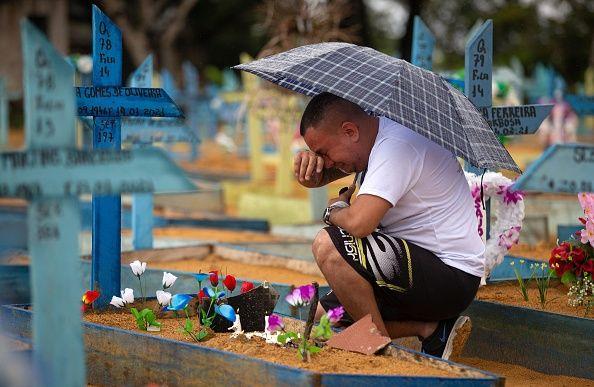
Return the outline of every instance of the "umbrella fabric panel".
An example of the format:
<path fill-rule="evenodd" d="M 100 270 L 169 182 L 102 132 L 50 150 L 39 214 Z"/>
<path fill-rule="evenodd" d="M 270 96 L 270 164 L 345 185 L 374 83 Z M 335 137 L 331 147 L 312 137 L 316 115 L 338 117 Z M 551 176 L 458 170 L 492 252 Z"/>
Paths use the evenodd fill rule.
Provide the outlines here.
<path fill-rule="evenodd" d="M 246 64 L 239 65 L 234 67 L 249 72 L 288 89 L 310 96 L 326 91 L 355 103 L 368 112 L 380 116 L 385 116 L 421 134 L 478 167 L 494 169 L 503 168 L 522 173 L 507 151 L 499 142 L 491 129 L 480 113 L 466 97 L 435 73 L 416 67 L 405 61 L 391 57 L 370 48 L 346 43 L 323 43 L 300 47 Z"/>
<path fill-rule="evenodd" d="M 457 112 L 461 116 L 464 129 L 466 136 L 476 158 L 477 163 L 472 164 L 493 170 L 503 168 L 514 171 L 518 173 L 522 173 L 505 147 L 499 141 L 481 114 L 467 98 L 458 90 L 444 80 L 443 82 L 450 90 Z"/>
<path fill-rule="evenodd" d="M 407 63 L 395 82 L 396 86 L 392 89 L 391 105 L 389 111 L 385 113 L 387 117 L 421 134 L 452 152 L 457 156 L 461 157 L 478 166 L 473 150 L 469 146 L 464 129 L 460 122 L 461 118 L 450 100 L 449 91 L 442 81 L 442 78 L 435 74 Z"/>

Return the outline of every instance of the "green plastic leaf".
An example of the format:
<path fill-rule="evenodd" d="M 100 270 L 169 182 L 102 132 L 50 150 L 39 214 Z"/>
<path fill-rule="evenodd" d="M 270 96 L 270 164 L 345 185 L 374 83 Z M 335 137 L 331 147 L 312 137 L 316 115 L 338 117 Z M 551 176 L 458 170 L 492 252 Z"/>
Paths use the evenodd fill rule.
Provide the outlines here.
<path fill-rule="evenodd" d="M 156 317 L 153 311 L 151 310 L 149 310 L 149 311 L 145 316 L 146 321 L 150 324 L 148 325 L 154 325 L 152 324 L 156 321 Z"/>
<path fill-rule="evenodd" d="M 564 284 L 568 284 L 574 282 L 576 279 L 576 275 L 569 270 L 563 274 L 561 278 L 561 282 Z"/>
<path fill-rule="evenodd" d="M 318 353 L 321 351 L 321 348 L 314 345 L 310 345 L 312 346 L 308 346 L 308 351 L 313 354 Z"/>
<path fill-rule="evenodd" d="M 204 329 L 197 333 L 197 339 L 200 341 L 207 337 L 208 336 L 208 332 Z"/>
<path fill-rule="evenodd" d="M 140 314 L 136 308 L 131 308 L 130 310 L 133 315 L 137 320 L 140 316 Z"/>
<path fill-rule="evenodd" d="M 191 320 L 190 319 L 186 319 L 185 325 L 184 328 L 187 332 L 191 332 L 193 329 L 193 324 Z"/>

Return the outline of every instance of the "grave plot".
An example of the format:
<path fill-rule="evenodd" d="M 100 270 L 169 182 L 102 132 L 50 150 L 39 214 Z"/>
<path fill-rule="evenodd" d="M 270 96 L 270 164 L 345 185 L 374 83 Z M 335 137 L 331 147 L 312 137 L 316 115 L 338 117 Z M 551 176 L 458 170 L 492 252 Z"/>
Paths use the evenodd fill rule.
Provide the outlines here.
<path fill-rule="evenodd" d="M 88 373 L 86 378 L 79 309 L 82 290 L 78 260 L 78 236 L 80 228 L 80 213 L 76 207 L 78 194 L 110 196 L 135 192 L 191 190 L 195 188 L 160 151 L 153 149 L 122 151 L 118 149 L 98 149 L 82 151 L 74 149 L 74 92 L 67 86 L 72 78 L 72 71 L 35 28 L 26 22 L 22 27 L 26 68 L 26 87 L 28 152 L 2 154 L 2 196 L 31 199 L 29 225 L 32 274 L 33 314 L 30 307 L 2 307 L 2 319 L 9 333 L 25 338 L 33 337 L 35 363 L 49 385 L 118 382 L 170 381 L 176 379 L 180 356 L 190 366 L 191 377 L 205 377 L 216 382 L 245 379 L 246 375 L 279 384 L 292 376 L 305 384 L 357 382 L 366 382 L 366 376 L 320 373 L 234 355 L 227 350 L 215 350 L 85 322 Z M 157 97 L 146 114 L 165 115 L 167 107 L 159 106 L 161 95 L 156 89 L 120 88 L 116 79 L 103 79 L 95 82 L 112 84 L 79 89 L 79 113 L 98 113 L 99 129 L 96 138 L 117 144 L 119 117 L 124 114 L 138 114 L 131 102 L 120 95 L 147 98 Z M 402 377 L 400 371 L 381 376 L 372 368 L 370 378 L 388 383 L 429 383 L 493 385 L 501 382 L 496 376 L 394 348 L 395 357 L 410 362 L 401 367 L 412 370 L 414 364 L 427 366 L 414 375 Z M 121 275 L 119 244 L 119 210 L 102 210 L 97 218 L 109 221 L 108 234 L 117 228 L 117 250 L 108 250 L 106 254 L 92 254 L 91 281 L 96 290 L 84 292 L 81 305 L 91 314 L 100 316 L 108 301 L 120 295 Z M 119 33 L 105 16 L 94 6 L 95 44 L 107 50 L 118 48 Z M 148 312 L 141 310 L 136 323 L 148 329 L 158 326 Z M 31 108 L 31 102 L 44 98 L 57 109 L 51 112 Z M 221 303 L 214 308 L 217 314 L 229 320 L 234 308 Z M 158 362 L 145 348 L 169 351 L 177 356 L 160 356 Z M 117 74 L 118 68 L 98 66 L 99 75 Z M 193 297 L 180 294 L 169 301 L 171 309 L 177 308 L 179 298 L 187 300 Z M 135 272 L 139 280 L 145 268 L 133 262 Z M 248 300 L 252 292 L 271 287 L 262 286 L 243 292 Z M 41 121 L 41 133 L 33 134 L 33 124 Z M 102 240 L 94 245 L 103 248 L 109 243 Z M 127 303 L 129 293 L 126 289 L 121 298 Z M 101 233 L 96 222 L 92 234 Z M 152 360 L 137 358 L 138 354 L 149 356 Z M 117 266 L 113 265 L 113 256 L 117 257 Z M 213 371 L 212 362 L 220 366 Z M 117 98 L 106 97 L 110 93 Z"/>

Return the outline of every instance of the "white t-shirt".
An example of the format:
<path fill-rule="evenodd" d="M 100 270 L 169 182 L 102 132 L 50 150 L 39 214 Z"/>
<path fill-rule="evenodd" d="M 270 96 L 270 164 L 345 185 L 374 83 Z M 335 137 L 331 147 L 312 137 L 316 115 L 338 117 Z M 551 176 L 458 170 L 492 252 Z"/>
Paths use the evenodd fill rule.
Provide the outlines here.
<path fill-rule="evenodd" d="M 484 256 L 485 246 L 477 231 L 478 223 L 470 190 L 460 165 L 453 154 L 425 137 L 385 117 L 380 117 L 378 133 L 369 157 L 367 173 L 357 195 L 370 194 L 380 197 L 393 204 L 381 221 L 379 230 L 383 233 L 409 241 L 432 252 L 446 264 L 481 278 L 484 272 Z"/>

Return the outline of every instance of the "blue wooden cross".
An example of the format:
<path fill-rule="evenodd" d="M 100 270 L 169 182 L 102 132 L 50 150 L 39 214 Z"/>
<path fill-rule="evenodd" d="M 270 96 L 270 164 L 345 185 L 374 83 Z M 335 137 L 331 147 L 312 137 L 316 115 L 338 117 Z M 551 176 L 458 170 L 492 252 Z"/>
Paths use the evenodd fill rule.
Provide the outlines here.
<path fill-rule="evenodd" d="M 411 63 L 416 66 L 424 68 L 428 70 L 432 70 L 433 56 L 433 51 L 435 43 L 435 38 L 431 32 L 419 16 L 414 17 Z"/>
<path fill-rule="evenodd" d="M 75 87 L 79 116 L 94 116 L 93 141 L 93 149 L 121 149 L 121 117 L 127 116 L 146 117 L 178 117 L 183 114 L 163 89 L 122 87 L 122 41 L 120 29 L 93 4 L 93 86 Z M 120 292 L 121 212 L 121 199 L 119 195 L 97 195 L 93 197 L 92 284 L 93 289 L 99 289 L 102 295 L 96 304 L 100 307 L 108 305 L 111 296 Z"/>
<path fill-rule="evenodd" d="M 594 95 L 575 95 L 569 94 L 564 97 L 567 102 L 571 105 L 574 110 L 579 116 L 594 115 Z"/>
<path fill-rule="evenodd" d="M 134 135 L 137 136 L 145 135 L 150 133 L 150 139 L 155 139 L 154 135 L 160 132 L 164 134 L 168 140 L 179 140 L 188 142 L 197 143 L 197 139 L 181 118 L 162 118 L 158 119 L 143 117 L 128 117 L 124 119 L 122 130 L 128 136 Z M 149 249 L 153 247 L 153 207 L 154 209 L 153 196 L 151 193 L 140 193 L 132 195 L 132 224 L 133 246 L 135 250 L 144 249 Z M 130 78 L 130 86 L 147 88 L 152 87 L 153 67 L 152 56 L 148 56 Z M 145 141 L 139 144 L 147 144 Z"/>
<path fill-rule="evenodd" d="M 487 20 L 477 29 L 467 42 L 465 52 L 465 93 L 470 100 L 481 112 L 493 130 L 496 135 L 516 135 L 533 134 L 550 112 L 553 105 L 541 105 L 500 106 L 492 107 L 492 74 L 493 26 L 491 20 Z"/>
<path fill-rule="evenodd" d="M 8 137 L 9 115 L 8 96 L 6 86 L 4 79 L 0 77 L 0 149 L 5 148 L 8 144 Z"/>
<path fill-rule="evenodd" d="M 553 193 L 565 193 L 594 192 L 594 146 L 589 144 L 555 144 L 547 149 L 537 160 L 532 163 L 513 185 L 514 189 L 525 191 Z"/>
<path fill-rule="evenodd" d="M 80 210 L 78 206 L 78 196 L 82 194 L 109 194 L 154 191 L 187 191 L 195 188 L 180 169 L 158 150 L 145 150 L 130 152 L 121 152 L 113 150 L 79 150 L 75 148 L 75 93 L 70 85 L 74 75 L 73 69 L 31 23 L 25 20 L 21 24 L 24 71 L 24 94 L 26 151 L 0 153 L 0 197 L 17 197 L 29 200 L 28 215 L 28 240 L 31 268 L 32 298 L 34 303 L 33 326 L 34 354 L 34 368 L 44 378 L 37 383 L 46 386 L 81 386 L 85 384 L 85 356 L 83 343 L 80 308 L 83 289 L 79 255 Z"/>

